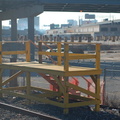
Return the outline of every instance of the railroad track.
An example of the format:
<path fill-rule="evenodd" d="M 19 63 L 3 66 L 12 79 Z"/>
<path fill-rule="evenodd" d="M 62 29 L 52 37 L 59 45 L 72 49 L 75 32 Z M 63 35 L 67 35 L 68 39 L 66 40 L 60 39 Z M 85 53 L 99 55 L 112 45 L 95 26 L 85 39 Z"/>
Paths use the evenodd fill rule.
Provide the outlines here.
<path fill-rule="evenodd" d="M 35 111 L 28 110 L 18 107 L 4 103 L 0 102 L 0 108 L 1 108 L 11 111 L 16 112 L 14 113 L 19 113 L 23 115 L 27 115 L 32 117 L 36 117 L 43 120 L 60 120 L 60 119 L 50 116 L 42 114 L 38 112 L 33 112 Z"/>

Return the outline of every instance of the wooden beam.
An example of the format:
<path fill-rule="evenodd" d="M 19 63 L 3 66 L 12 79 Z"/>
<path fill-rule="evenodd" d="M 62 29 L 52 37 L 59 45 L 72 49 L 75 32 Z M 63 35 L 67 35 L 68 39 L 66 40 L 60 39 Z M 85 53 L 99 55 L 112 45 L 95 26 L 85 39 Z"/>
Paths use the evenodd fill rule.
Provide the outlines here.
<path fill-rule="evenodd" d="M 12 92 L 7 90 L 0 90 L 0 93 L 4 93 L 14 96 L 16 96 L 24 98 L 35 101 L 37 101 L 49 104 L 53 105 L 64 108 L 64 104 L 62 103 L 61 103 L 54 101 L 50 100 L 46 98 L 35 97 L 31 95 L 24 94 Z"/>
<path fill-rule="evenodd" d="M 61 65 L 61 42 L 58 42 L 57 45 L 58 51 L 58 55 L 57 59 L 58 63 L 56 64 Z"/>
<path fill-rule="evenodd" d="M 58 79 L 57 76 L 53 75 L 51 75 L 57 83 L 60 89 L 60 90 L 64 95 L 65 89 L 65 88 L 62 83 L 61 80 Z"/>
<path fill-rule="evenodd" d="M 26 61 L 29 62 L 30 62 L 30 41 L 26 42 L 25 41 L 26 47 Z"/>
<path fill-rule="evenodd" d="M 96 44 L 96 69 L 100 69 L 100 44 Z"/>
<path fill-rule="evenodd" d="M 65 92 L 63 93 L 64 97 L 64 114 L 68 114 L 69 113 L 69 109 L 66 107 L 69 102 L 69 97 L 68 86 L 67 85 L 69 77 L 64 77 L 64 82 Z"/>
<path fill-rule="evenodd" d="M 96 100 L 89 100 L 91 101 L 78 102 L 74 103 L 70 103 L 66 105 L 67 108 L 76 107 L 85 106 L 89 105 L 100 104 L 100 102 Z"/>
<path fill-rule="evenodd" d="M 74 89 L 82 92 L 93 97 L 97 98 L 97 94 L 96 94 L 85 89 L 80 87 L 67 82 L 67 85 L 72 88 Z"/>
<path fill-rule="evenodd" d="M 3 50 L 2 55 L 7 55 L 20 54 L 25 54 L 27 52 L 25 51 L 4 51 Z"/>
<path fill-rule="evenodd" d="M 23 73 L 24 72 L 20 70 L 20 71 L 16 73 L 7 79 L 8 80 L 3 81 L 2 86 L 3 86 L 12 80 L 19 76 L 19 75 Z"/>
<path fill-rule="evenodd" d="M 97 99 L 99 102 L 100 100 L 100 75 L 95 76 L 97 77 L 97 79 L 95 85 L 95 92 L 97 96 L 96 100 Z M 95 111 L 100 111 L 100 103 L 97 103 L 95 106 Z"/>
<path fill-rule="evenodd" d="M 26 72 L 26 84 L 27 88 L 26 89 L 27 95 L 30 95 L 31 89 L 31 83 L 30 76 L 30 72 Z"/>
<path fill-rule="evenodd" d="M 25 86 L 21 87 L 13 87 L 3 88 L 3 90 L 26 90 L 27 87 Z"/>
<path fill-rule="evenodd" d="M 87 98 L 89 97 L 75 95 L 69 94 L 69 97 L 72 99 L 77 99 L 78 101 L 78 99 L 82 101 L 86 101 L 95 100 L 92 98 Z"/>
<path fill-rule="evenodd" d="M 69 46 L 66 42 L 64 45 L 64 71 L 69 71 Z"/>

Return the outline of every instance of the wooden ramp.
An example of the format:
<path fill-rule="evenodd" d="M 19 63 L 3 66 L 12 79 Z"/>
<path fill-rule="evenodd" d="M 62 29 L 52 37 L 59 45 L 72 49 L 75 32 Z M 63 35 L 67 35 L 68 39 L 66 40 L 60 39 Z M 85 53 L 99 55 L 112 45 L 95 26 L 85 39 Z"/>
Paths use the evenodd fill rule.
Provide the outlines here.
<path fill-rule="evenodd" d="M 64 114 L 66 114 L 69 112 L 69 108 L 90 105 L 95 105 L 95 110 L 99 112 L 100 100 L 100 75 L 102 71 L 101 72 L 100 65 L 100 44 L 96 44 L 96 50 L 95 54 L 70 54 L 68 53 L 69 47 L 69 43 L 64 43 L 64 47 L 65 51 L 64 53 L 61 53 L 60 48 L 61 44 L 59 41 L 57 44 L 59 48 L 58 47 L 58 52 L 43 52 L 40 48 L 38 52 L 39 58 L 43 58 L 40 56 L 44 54 L 47 55 L 56 55 L 58 58 L 58 63 L 57 65 L 44 63 L 45 64 L 42 64 L 42 60 L 40 60 L 41 63 L 34 62 L 30 62 L 29 55 L 30 52 L 23 52 L 27 54 L 26 61 L 27 62 L 22 62 L 2 63 L 0 65 L 0 86 L 1 98 L 3 93 L 5 93 L 10 94 L 14 96 L 18 96 L 32 100 L 34 100 L 54 105 L 60 107 L 64 108 Z M 95 84 L 95 91 L 94 93 L 79 86 L 77 86 L 68 82 L 69 81 L 69 77 L 74 76 L 84 76 L 86 75 L 90 76 L 93 81 Z M 31 84 L 31 72 L 35 72 L 42 76 L 42 77 L 57 88 L 57 91 L 50 91 L 52 90 L 37 87 L 33 87 Z M 69 66 L 69 60 L 71 60 L 72 59 L 95 59 L 96 61 L 96 68 L 82 67 Z M 3 88 L 3 86 L 10 82 L 12 80 L 17 77 L 24 72 L 26 73 L 26 86 L 18 87 L 13 87 Z M 4 69 L 7 69 L 16 70 L 16 73 L 8 78 L 8 79 L 3 81 L 2 78 Z M 80 95 L 69 94 L 69 88 L 73 89 L 79 92 L 81 92 L 87 95 L 92 96 L 92 98 L 80 96 Z M 22 93 L 16 92 L 15 91 L 18 90 L 22 90 L 27 91 Z M 26 51 L 30 50 L 27 48 L 30 48 L 28 42 L 26 45 Z M 61 63 L 62 55 L 64 58 L 64 63 L 62 66 Z M 41 91 L 41 93 L 35 94 L 34 93 L 35 89 L 37 91 Z M 6 52 L 2 52 L 2 48 L 1 51 L 1 57 Z M 77 102 L 70 102 L 70 99 L 73 99 Z M 42 44 L 42 42 L 39 42 L 39 48 Z M 12 54 L 14 53 L 13 51 Z"/>

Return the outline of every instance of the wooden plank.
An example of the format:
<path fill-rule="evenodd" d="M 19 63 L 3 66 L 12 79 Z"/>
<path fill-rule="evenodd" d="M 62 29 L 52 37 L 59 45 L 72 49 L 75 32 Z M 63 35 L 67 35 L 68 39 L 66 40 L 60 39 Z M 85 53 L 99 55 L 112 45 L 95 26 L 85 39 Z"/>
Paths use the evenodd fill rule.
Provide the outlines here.
<path fill-rule="evenodd" d="M 97 98 L 96 98 L 99 102 L 100 100 L 100 75 L 95 76 L 97 77 L 97 79 L 95 85 L 95 93 L 97 94 Z M 100 103 L 97 103 L 95 106 L 95 111 L 100 111 Z"/>
<path fill-rule="evenodd" d="M 85 70 L 81 71 L 83 70 L 77 71 L 73 71 L 65 72 L 64 76 L 79 76 L 92 75 L 93 74 L 94 75 L 98 75 L 102 73 L 102 71 L 100 70 L 94 70 L 90 69 L 92 70 Z"/>
<path fill-rule="evenodd" d="M 16 73 L 10 77 L 6 80 L 2 82 L 2 86 L 3 86 L 12 80 L 17 77 L 24 72 L 20 70 L 20 71 Z"/>
<path fill-rule="evenodd" d="M 58 92 L 54 93 L 56 92 L 50 92 L 52 93 L 48 93 L 36 94 L 30 94 L 33 96 L 43 98 L 51 98 L 60 97 L 62 95 L 57 93 Z"/>
<path fill-rule="evenodd" d="M 65 104 L 64 109 L 64 114 L 68 114 L 69 113 L 69 109 L 65 106 L 69 103 L 69 96 L 67 82 L 68 84 L 68 78 L 70 77 L 64 77 L 64 82 L 65 92 L 63 93 L 64 97 L 64 106 Z"/>
<path fill-rule="evenodd" d="M 62 92 L 51 91 L 51 90 L 41 88 L 37 87 L 33 87 L 32 85 L 31 90 L 35 90 L 48 93 L 54 93 L 52 94 L 57 93 L 58 95 L 62 95 Z"/>
<path fill-rule="evenodd" d="M 68 103 L 66 106 L 67 108 L 78 107 L 82 106 L 93 105 L 101 103 L 100 102 L 96 100 L 92 100 L 88 101 L 80 102 L 72 103 Z"/>
<path fill-rule="evenodd" d="M 65 89 L 65 88 L 62 83 L 61 80 L 58 79 L 55 75 L 51 75 L 57 83 L 60 89 L 60 90 L 64 95 Z"/>
<path fill-rule="evenodd" d="M 30 95 L 31 91 L 31 83 L 30 76 L 30 72 L 26 72 L 26 84 L 27 88 L 26 89 L 27 95 Z"/>
<path fill-rule="evenodd" d="M 56 52 L 50 52 L 40 51 L 39 50 L 38 55 L 45 55 L 58 56 L 63 56 L 65 54 Z"/>
<path fill-rule="evenodd" d="M 85 89 L 80 87 L 67 82 L 67 85 L 72 88 L 79 91 L 91 96 L 97 98 L 97 94 L 96 94 Z"/>
<path fill-rule="evenodd" d="M 26 90 L 27 87 L 25 86 L 21 87 L 13 87 L 3 88 L 3 90 Z"/>
<path fill-rule="evenodd" d="M 96 55 L 84 54 L 81 54 L 77 55 L 69 55 L 69 60 L 80 59 L 95 59 L 96 57 Z"/>
<path fill-rule="evenodd" d="M 64 108 L 64 104 L 62 103 L 57 102 L 50 100 L 46 98 L 35 97 L 31 95 L 24 94 L 20 94 L 19 92 L 19 94 L 17 93 L 5 90 L 0 90 L 0 93 L 4 93 L 14 96 L 16 96 L 28 99 L 35 101 L 37 101 L 49 104 L 53 105 Z"/>
<path fill-rule="evenodd" d="M 3 50 L 2 55 L 6 55 L 19 54 L 26 54 L 26 51 L 4 51 Z"/>
<path fill-rule="evenodd" d="M 87 101 L 94 100 L 93 98 L 87 98 L 89 97 L 75 95 L 69 94 L 70 99 L 77 99 L 78 101 L 78 99 L 83 101 Z"/>

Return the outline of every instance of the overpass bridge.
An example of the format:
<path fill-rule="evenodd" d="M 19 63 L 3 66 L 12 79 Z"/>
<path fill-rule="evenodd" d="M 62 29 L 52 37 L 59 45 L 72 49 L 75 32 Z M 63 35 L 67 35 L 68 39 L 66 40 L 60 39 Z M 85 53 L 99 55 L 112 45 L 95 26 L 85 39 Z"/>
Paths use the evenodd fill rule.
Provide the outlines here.
<path fill-rule="evenodd" d="M 17 39 L 17 19 L 20 18 L 28 18 L 28 39 L 32 40 L 34 43 L 34 17 L 44 12 L 45 11 L 53 11 L 70 12 L 107 12 L 120 13 L 120 0 L 82 0 L 0 0 L 0 41 L 2 41 L 2 20 L 6 20 L 10 19 L 11 21 L 11 39 L 12 41 L 16 41 Z M 31 50 L 34 54 L 34 50 L 31 46 Z M 32 55 L 30 59 L 34 59 Z"/>
<path fill-rule="evenodd" d="M 8 11 L 12 9 L 16 9 L 16 10 L 22 7 L 29 7 L 27 6 L 31 7 L 37 5 L 43 5 L 44 7 L 44 11 L 62 11 L 79 12 L 81 10 L 84 12 L 112 12 L 119 13 L 120 11 L 120 1 L 118 0 L 113 0 L 115 1 L 111 0 L 0 0 L 0 10 L 4 11 L 2 12 Z"/>

